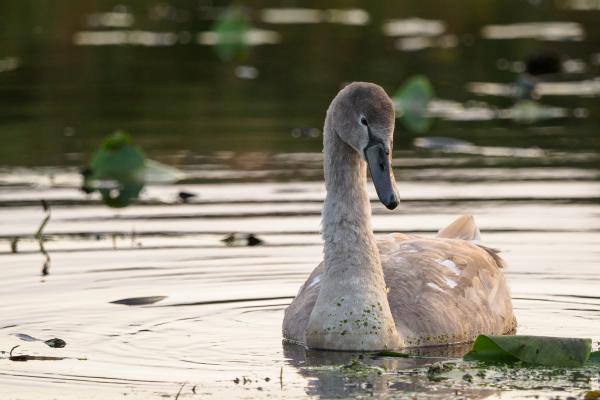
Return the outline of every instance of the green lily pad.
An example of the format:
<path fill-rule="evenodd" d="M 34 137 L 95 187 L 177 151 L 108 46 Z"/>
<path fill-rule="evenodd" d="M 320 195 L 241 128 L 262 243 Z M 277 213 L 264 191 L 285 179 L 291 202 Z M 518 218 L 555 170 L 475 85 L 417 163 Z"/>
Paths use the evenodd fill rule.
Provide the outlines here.
<path fill-rule="evenodd" d="M 101 196 L 104 204 L 112 208 L 123 208 L 128 206 L 139 198 L 141 192 L 144 186 L 144 182 L 136 180 L 116 180 L 114 183 L 116 187 L 110 188 L 99 188 L 97 189 Z"/>
<path fill-rule="evenodd" d="M 249 19 L 243 7 L 238 4 L 232 4 L 220 15 L 215 24 L 213 31 L 217 36 L 217 52 L 222 60 L 228 61 L 242 58 L 247 55 L 249 47 L 246 38 L 247 33 L 252 27 Z"/>
<path fill-rule="evenodd" d="M 83 189 L 87 192 L 98 191 L 102 198 L 103 203 L 112 208 L 119 208 L 126 207 L 139 198 L 141 191 L 146 183 L 156 183 L 161 184 L 175 182 L 186 177 L 180 170 L 146 158 L 142 150 L 138 146 L 134 145 L 130 135 L 122 131 L 117 131 L 106 138 L 99 149 L 93 156 L 89 166 L 89 173 L 85 175 Z"/>
<path fill-rule="evenodd" d="M 465 360 L 509 363 L 519 361 L 535 365 L 572 367 L 579 367 L 585 364 L 591 352 L 591 339 L 546 337 L 536 336 L 497 336 L 479 335 L 475 341 L 470 352 L 463 356 Z"/>
<path fill-rule="evenodd" d="M 393 98 L 398 116 L 403 124 L 408 130 L 419 133 L 423 133 L 429 130 L 431 123 L 431 119 L 428 115 L 428 106 L 434 95 L 433 87 L 429 81 L 425 76 L 419 75 L 409 79 L 394 95 Z"/>
<path fill-rule="evenodd" d="M 93 155 L 90 165 L 93 179 L 115 179 L 136 180 L 136 175 L 140 173 L 145 165 L 145 156 L 142 150 L 133 144 L 130 136 L 126 132 L 120 131 L 116 131 L 107 138 L 105 140 L 98 151 Z"/>
<path fill-rule="evenodd" d="M 596 364 L 600 365 L 600 351 L 595 351 L 591 353 L 589 359 L 588 358 L 588 363 L 592 364 Z"/>

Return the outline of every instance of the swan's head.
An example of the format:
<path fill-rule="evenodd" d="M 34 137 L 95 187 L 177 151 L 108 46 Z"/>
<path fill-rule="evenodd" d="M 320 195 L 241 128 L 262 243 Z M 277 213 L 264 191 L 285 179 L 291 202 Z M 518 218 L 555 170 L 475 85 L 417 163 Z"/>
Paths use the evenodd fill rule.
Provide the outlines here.
<path fill-rule="evenodd" d="M 393 145 L 393 136 L 395 120 L 394 106 L 392 101 L 382 87 L 375 84 L 363 82 L 355 82 L 348 85 L 341 90 L 333 101 L 329 110 L 333 129 L 342 140 L 351 147 L 367 162 L 377 194 L 381 202 L 389 209 L 395 209 L 399 202 L 399 196 L 391 166 L 391 157 Z"/>

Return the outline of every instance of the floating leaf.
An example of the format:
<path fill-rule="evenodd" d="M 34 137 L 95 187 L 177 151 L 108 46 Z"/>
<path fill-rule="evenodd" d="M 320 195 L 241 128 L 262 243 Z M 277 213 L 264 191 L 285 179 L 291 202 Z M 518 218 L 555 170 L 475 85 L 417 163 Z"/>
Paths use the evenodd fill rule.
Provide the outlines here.
<path fill-rule="evenodd" d="M 535 365 L 577 367 L 582 366 L 589 357 L 591 350 L 591 339 L 546 337 L 536 336 L 495 336 L 479 335 L 473 345 L 471 351 L 464 356 L 464 360 L 471 360 L 489 362 L 504 362 L 508 363 L 519 361 Z"/>
<path fill-rule="evenodd" d="M 600 351 L 596 351 L 591 353 L 589 358 L 588 361 L 591 364 L 600 364 Z"/>
<path fill-rule="evenodd" d="M 409 79 L 395 94 L 393 98 L 398 115 L 405 127 L 411 131 L 421 133 L 426 132 L 431 127 L 431 120 L 428 114 L 428 106 L 434 95 L 433 87 L 425 76 L 419 75 Z"/>
<path fill-rule="evenodd" d="M 99 180 L 106 179 L 132 180 L 136 180 L 136 175 L 140 174 L 145 164 L 145 156 L 141 149 L 133 144 L 129 135 L 125 132 L 121 131 L 117 131 L 108 137 L 103 143 L 100 149 L 94 155 L 90 163 L 90 167 L 92 172 L 91 178 Z"/>
<path fill-rule="evenodd" d="M 177 169 L 146 158 L 140 147 L 134 145 L 130 135 L 122 131 L 116 131 L 107 138 L 92 158 L 89 169 L 85 169 L 83 190 L 87 193 L 97 191 L 101 194 L 103 202 L 110 207 L 119 208 L 127 206 L 137 199 L 146 183 L 157 183 L 161 184 L 173 182 L 183 179 L 185 175 Z"/>

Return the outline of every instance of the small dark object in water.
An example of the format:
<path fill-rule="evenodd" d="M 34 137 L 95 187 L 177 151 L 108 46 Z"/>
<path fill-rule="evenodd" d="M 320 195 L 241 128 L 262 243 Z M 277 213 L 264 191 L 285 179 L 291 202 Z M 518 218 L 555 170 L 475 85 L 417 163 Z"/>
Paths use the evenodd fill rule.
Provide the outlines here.
<path fill-rule="evenodd" d="M 47 261 L 43 263 L 43 265 L 41 273 L 42 276 L 48 276 L 49 274 L 49 262 Z"/>
<path fill-rule="evenodd" d="M 11 252 L 14 254 L 16 254 L 18 251 L 18 243 L 19 239 L 20 238 L 16 237 L 12 239 L 11 240 L 10 244 L 11 248 Z"/>
<path fill-rule="evenodd" d="M 18 355 L 16 356 L 10 356 L 8 360 L 13 361 L 22 362 L 35 360 L 40 361 L 58 361 L 66 359 L 66 357 L 62 357 L 40 356 L 22 355 Z"/>
<path fill-rule="evenodd" d="M 167 298 L 167 296 L 148 296 L 144 297 L 138 297 L 121 299 L 109 302 L 111 303 L 132 306 L 137 305 L 144 305 L 153 304 Z"/>
<path fill-rule="evenodd" d="M 264 241 L 260 239 L 253 234 L 249 234 L 247 237 L 247 245 L 250 246 L 254 246 L 261 245 L 265 242 Z"/>
<path fill-rule="evenodd" d="M 197 196 L 197 195 L 193 193 L 184 191 L 180 191 L 178 194 L 179 199 L 184 203 L 187 203 L 190 198 L 198 197 Z"/>
<path fill-rule="evenodd" d="M 235 384 L 239 384 L 240 380 L 240 379 L 236 377 L 233 381 Z"/>
<path fill-rule="evenodd" d="M 256 236 L 256 235 L 251 233 L 246 235 L 245 238 L 243 235 L 239 235 L 235 233 L 232 233 L 220 240 L 228 246 L 242 245 L 252 246 L 256 246 L 261 245 L 265 242 Z"/>
<path fill-rule="evenodd" d="M 80 169 L 80 174 L 82 175 L 83 181 L 82 185 L 80 188 L 81 191 L 87 194 L 90 194 L 94 192 L 94 191 L 95 190 L 87 185 L 88 179 L 89 178 L 93 175 L 93 171 L 90 167 L 85 167 Z"/>
<path fill-rule="evenodd" d="M 234 244 L 236 239 L 234 233 L 232 233 L 228 235 L 223 239 L 221 241 L 227 245 L 230 246 Z"/>
<path fill-rule="evenodd" d="M 440 363 L 436 363 L 430 366 L 429 366 L 427 371 L 427 375 L 430 379 L 436 375 L 450 371 L 455 367 L 451 364 Z"/>
<path fill-rule="evenodd" d="M 471 375 L 467 373 L 468 374 L 464 374 L 462 378 L 465 381 L 469 383 L 472 383 L 473 379 L 472 375 Z"/>
<path fill-rule="evenodd" d="M 55 348 L 62 348 L 66 346 L 66 342 L 63 340 L 59 338 L 54 338 L 50 339 L 43 342 L 50 347 Z"/>
<path fill-rule="evenodd" d="M 9 353 L 9 360 L 11 361 L 22 362 L 35 360 L 40 361 L 58 361 L 66 359 L 70 359 L 70 357 L 61 357 L 41 356 L 21 355 L 17 355 L 13 356 L 13 352 L 19 345 L 12 347 Z M 85 360 L 85 358 L 74 358 L 80 360 Z"/>
<path fill-rule="evenodd" d="M 551 49 L 545 49 L 526 58 L 526 68 L 525 72 L 533 76 L 537 76 L 560 73 L 562 69 L 561 59 L 559 53 Z"/>

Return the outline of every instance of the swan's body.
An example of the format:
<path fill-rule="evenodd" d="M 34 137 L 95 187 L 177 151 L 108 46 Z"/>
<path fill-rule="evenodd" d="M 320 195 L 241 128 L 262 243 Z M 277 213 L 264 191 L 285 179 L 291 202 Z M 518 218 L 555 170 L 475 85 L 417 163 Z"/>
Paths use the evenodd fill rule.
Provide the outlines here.
<path fill-rule="evenodd" d="M 325 178 L 327 193 L 323 213 L 324 261 L 315 269 L 285 312 L 283 334 L 285 339 L 314 348 L 337 350 L 376 350 L 457 343 L 472 341 L 479 334 L 503 334 L 514 330 L 516 325 L 509 292 L 501 269 L 502 263 L 495 251 L 475 243 L 479 238 L 479 232 L 471 216 L 464 216 L 432 238 L 393 234 L 375 241 L 370 222 L 371 209 L 366 188 L 366 158 L 380 200 L 389 208 L 395 208 L 398 202 L 391 166 L 391 151 L 394 120 L 393 106 L 389 98 L 379 86 L 366 83 L 354 83 L 341 90 L 328 109 L 324 132 Z"/>

